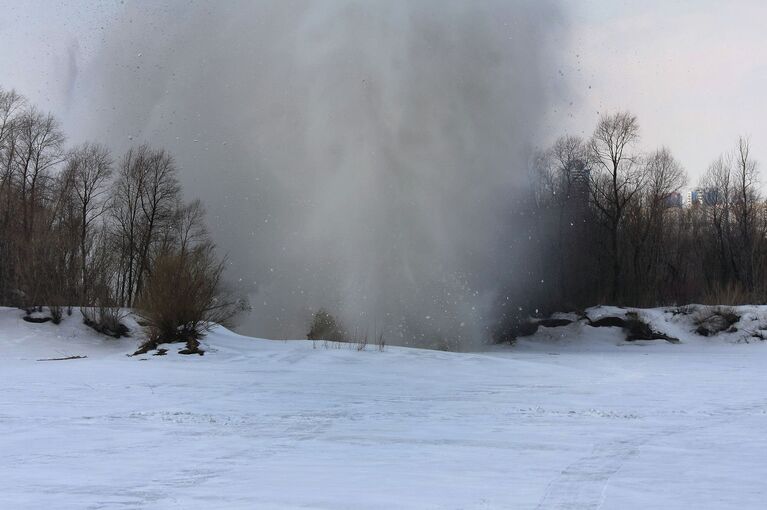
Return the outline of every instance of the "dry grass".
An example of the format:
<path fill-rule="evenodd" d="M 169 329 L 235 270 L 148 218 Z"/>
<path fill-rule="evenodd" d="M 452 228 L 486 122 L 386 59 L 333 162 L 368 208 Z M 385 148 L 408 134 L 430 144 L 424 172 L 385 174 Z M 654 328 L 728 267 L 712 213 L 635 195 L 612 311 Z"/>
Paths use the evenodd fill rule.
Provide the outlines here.
<path fill-rule="evenodd" d="M 732 283 L 725 285 L 718 284 L 711 287 L 704 295 L 703 300 L 703 304 L 712 305 L 730 305 L 732 306 L 748 304 L 752 302 L 752 296 L 743 286 L 736 283 Z"/>
<path fill-rule="evenodd" d="M 729 306 L 713 306 L 709 307 L 703 307 L 696 312 L 694 316 L 694 322 L 697 327 L 696 333 L 703 336 L 711 336 L 728 330 L 733 327 L 740 320 L 740 316 L 736 313 L 734 308 Z"/>
<path fill-rule="evenodd" d="M 356 328 L 353 333 L 349 334 L 341 327 L 339 322 L 331 315 L 322 309 L 315 314 L 310 332 L 307 336 L 312 342 L 313 348 L 316 349 L 320 341 L 323 348 L 336 350 L 344 348 L 353 349 L 359 352 L 367 350 L 368 346 L 373 345 L 379 352 L 383 352 L 386 346 L 386 342 L 383 333 L 375 332 L 372 336 L 368 333 L 361 334 Z"/>

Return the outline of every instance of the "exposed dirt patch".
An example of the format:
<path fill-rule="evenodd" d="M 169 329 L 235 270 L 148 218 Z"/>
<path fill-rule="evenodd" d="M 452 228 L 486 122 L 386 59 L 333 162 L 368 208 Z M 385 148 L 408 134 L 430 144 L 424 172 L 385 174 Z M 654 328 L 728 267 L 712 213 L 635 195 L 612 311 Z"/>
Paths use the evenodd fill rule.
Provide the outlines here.
<path fill-rule="evenodd" d="M 201 356 L 206 352 L 200 348 L 200 344 L 198 340 L 194 339 L 187 340 L 187 347 L 179 351 L 178 350 L 179 354 L 188 355 L 197 354 Z"/>
<path fill-rule="evenodd" d="M 537 321 L 538 326 L 549 327 L 547 328 L 562 327 L 570 324 L 574 321 L 566 319 L 557 319 L 551 318 L 549 319 L 544 319 Z"/>
<path fill-rule="evenodd" d="M 23 317 L 23 320 L 30 323 L 45 323 L 50 321 L 53 319 L 50 317 L 44 317 L 28 316 L 28 315 Z"/>
<path fill-rule="evenodd" d="M 589 321 L 589 325 L 593 327 L 618 327 L 622 328 L 626 336 L 626 341 L 657 340 L 665 340 L 671 343 L 680 343 L 679 339 L 653 329 L 645 322 L 640 318 L 636 312 L 627 312 L 626 317 L 616 317 L 614 316 L 604 317 L 595 321 Z"/>

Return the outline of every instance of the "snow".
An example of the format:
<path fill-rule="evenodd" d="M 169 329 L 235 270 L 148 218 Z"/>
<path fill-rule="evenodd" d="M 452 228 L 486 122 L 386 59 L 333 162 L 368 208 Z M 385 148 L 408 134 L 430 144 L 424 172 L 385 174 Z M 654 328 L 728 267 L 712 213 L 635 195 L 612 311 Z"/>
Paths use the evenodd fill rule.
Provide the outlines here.
<path fill-rule="evenodd" d="M 690 319 L 655 309 L 643 313 L 657 324 L 676 329 L 684 343 L 622 341 L 619 328 L 593 328 L 580 322 L 561 328 L 544 328 L 533 338 L 485 353 L 454 353 L 387 347 L 385 351 L 325 348 L 322 342 L 255 340 L 219 328 L 205 340 L 206 356 L 180 356 L 173 345 L 167 356 L 127 357 L 139 340 L 104 338 L 82 326 L 77 311 L 60 325 L 24 323 L 18 310 L 0 308 L 0 508 L 19 509 L 177 508 L 182 509 L 530 509 L 763 508 L 767 497 L 767 343 L 742 341 L 732 335 L 706 338 L 692 336 Z M 757 323 L 767 309 L 750 307 L 750 323 Z M 75 355 L 89 357 L 62 361 L 35 361 Z"/>

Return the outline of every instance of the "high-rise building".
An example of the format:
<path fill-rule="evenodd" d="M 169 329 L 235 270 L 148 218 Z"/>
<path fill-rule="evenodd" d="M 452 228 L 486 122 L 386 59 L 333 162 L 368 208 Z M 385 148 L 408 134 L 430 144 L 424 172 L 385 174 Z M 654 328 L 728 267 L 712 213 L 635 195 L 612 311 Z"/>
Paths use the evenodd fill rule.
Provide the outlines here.
<path fill-rule="evenodd" d="M 583 161 L 577 160 L 571 164 L 570 174 L 572 186 L 571 187 L 571 195 L 573 199 L 579 202 L 588 203 L 589 191 L 590 169 Z"/>
<path fill-rule="evenodd" d="M 710 206 L 717 205 L 719 198 L 718 190 L 714 189 L 705 189 L 702 194 L 702 201 L 703 205 Z"/>
<path fill-rule="evenodd" d="M 684 207 L 690 207 L 694 205 L 700 205 L 702 202 L 702 198 L 703 194 L 701 190 L 697 189 L 687 190 L 684 196 Z"/>
<path fill-rule="evenodd" d="M 666 207 L 675 208 L 681 208 L 683 205 L 683 198 L 681 193 L 677 192 L 672 192 L 664 199 L 664 203 Z"/>

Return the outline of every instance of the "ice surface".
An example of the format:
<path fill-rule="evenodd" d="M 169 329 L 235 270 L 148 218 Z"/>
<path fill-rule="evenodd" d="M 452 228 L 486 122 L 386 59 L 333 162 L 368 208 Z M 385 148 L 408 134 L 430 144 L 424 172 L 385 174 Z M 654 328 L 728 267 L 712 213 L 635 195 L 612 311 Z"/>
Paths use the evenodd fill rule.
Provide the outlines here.
<path fill-rule="evenodd" d="M 175 355 L 176 345 L 166 357 L 128 357 L 138 340 L 102 338 L 81 325 L 77 312 L 61 325 L 24 323 L 18 310 L 0 309 L 0 509 L 172 508 L 185 509 L 531 509 L 764 508 L 767 497 L 767 346 L 762 342 L 736 344 L 722 339 L 685 337 L 680 345 L 664 343 L 626 344 L 614 328 L 592 328 L 578 323 L 564 328 L 543 328 L 537 337 L 510 348 L 479 354 L 458 354 L 389 347 L 385 351 L 324 348 L 322 342 L 253 340 L 219 329 L 204 342 L 210 351 L 204 357 Z M 687 333 L 690 326 L 658 310 L 649 314 Z M 36 359 L 88 355 L 86 359 L 41 362 Z"/>

